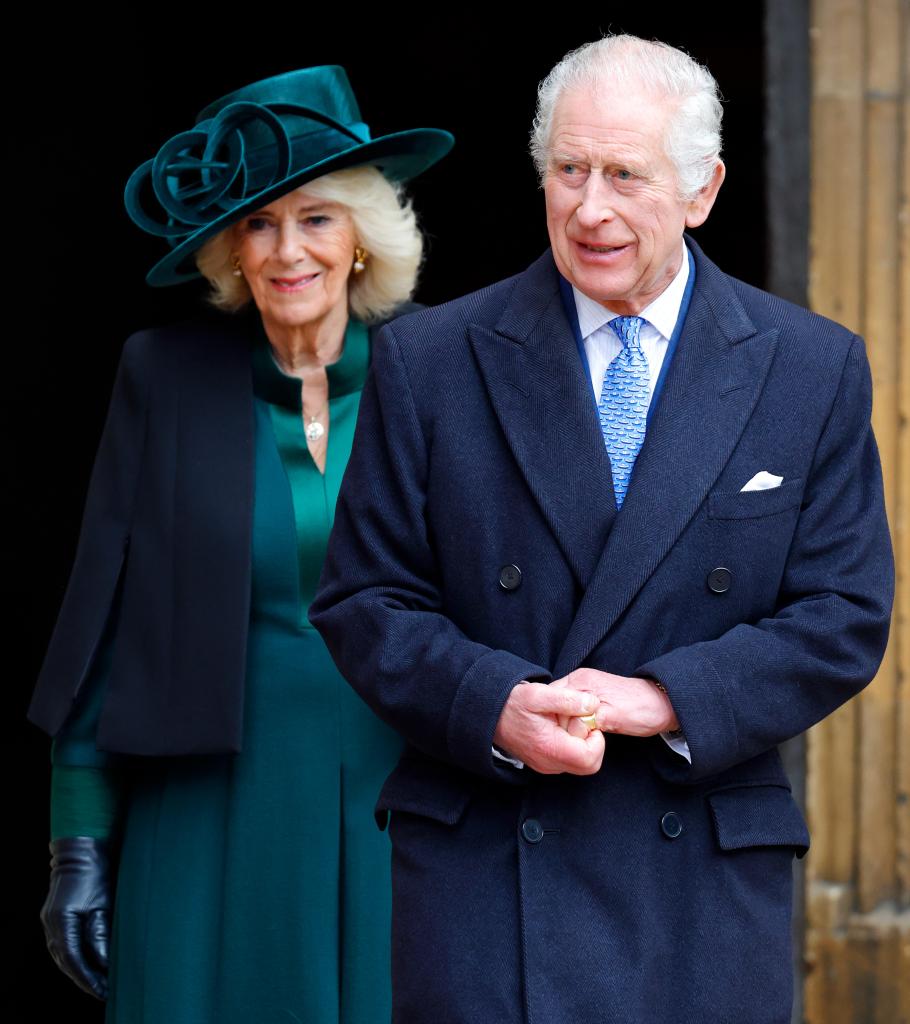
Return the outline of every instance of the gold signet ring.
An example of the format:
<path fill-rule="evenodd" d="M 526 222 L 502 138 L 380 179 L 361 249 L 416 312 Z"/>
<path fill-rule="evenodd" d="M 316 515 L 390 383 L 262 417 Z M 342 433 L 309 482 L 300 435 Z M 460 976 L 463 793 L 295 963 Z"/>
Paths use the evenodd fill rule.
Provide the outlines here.
<path fill-rule="evenodd" d="M 591 732 L 597 729 L 596 717 L 594 713 L 582 716 L 578 716 L 579 720 L 585 725 L 586 725 Z"/>

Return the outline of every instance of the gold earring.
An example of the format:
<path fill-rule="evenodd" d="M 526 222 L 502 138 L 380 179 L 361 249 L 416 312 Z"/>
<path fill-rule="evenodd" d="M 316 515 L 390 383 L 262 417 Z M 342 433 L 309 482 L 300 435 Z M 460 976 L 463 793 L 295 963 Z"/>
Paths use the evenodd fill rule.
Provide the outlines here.
<path fill-rule="evenodd" d="M 362 273 L 366 267 L 366 262 L 369 258 L 369 254 L 367 250 L 360 246 L 356 246 L 354 252 L 355 260 L 353 264 L 353 271 L 356 275 Z"/>
<path fill-rule="evenodd" d="M 242 277 L 242 272 L 239 257 L 236 253 L 232 253 L 231 258 L 232 274 L 236 277 Z"/>

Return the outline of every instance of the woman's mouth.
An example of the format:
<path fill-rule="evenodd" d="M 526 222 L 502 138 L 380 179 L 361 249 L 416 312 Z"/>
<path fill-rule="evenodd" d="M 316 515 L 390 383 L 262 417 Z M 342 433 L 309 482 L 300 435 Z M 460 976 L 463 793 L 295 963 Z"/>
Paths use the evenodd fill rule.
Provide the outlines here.
<path fill-rule="evenodd" d="M 288 277 L 274 277 L 270 278 L 270 282 L 277 291 L 285 293 L 300 291 L 304 289 L 319 276 L 318 272 Z"/>

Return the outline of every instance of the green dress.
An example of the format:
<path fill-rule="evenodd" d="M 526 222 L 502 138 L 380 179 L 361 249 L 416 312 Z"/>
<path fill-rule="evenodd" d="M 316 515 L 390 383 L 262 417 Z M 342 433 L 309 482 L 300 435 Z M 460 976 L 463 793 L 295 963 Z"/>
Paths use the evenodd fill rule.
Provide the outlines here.
<path fill-rule="evenodd" d="M 331 424 L 324 477 L 309 455 L 303 431 L 300 381 L 281 374 L 263 337 L 253 353 L 256 453 L 251 606 L 242 752 L 238 755 L 148 760 L 140 767 L 130 765 L 112 942 L 109 1024 L 330 1024 L 368 1024 L 390 1020 L 390 851 L 387 835 L 376 828 L 371 809 L 400 752 L 402 742 L 368 710 L 339 674 L 306 615 L 321 569 L 369 358 L 367 328 L 350 323 L 341 360 L 328 368 Z M 101 765 L 85 753 L 86 726 L 100 702 L 96 688 L 82 702 L 70 729 L 55 744 L 55 763 Z"/>

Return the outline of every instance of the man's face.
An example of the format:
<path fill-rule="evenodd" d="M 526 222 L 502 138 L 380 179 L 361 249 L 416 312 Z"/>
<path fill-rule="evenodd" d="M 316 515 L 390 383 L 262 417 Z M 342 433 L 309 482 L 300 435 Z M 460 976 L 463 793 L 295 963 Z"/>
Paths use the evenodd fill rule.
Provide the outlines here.
<path fill-rule="evenodd" d="M 636 315 L 665 289 L 679 269 L 682 253 L 681 237 L 685 228 L 698 226 L 707 218 L 725 173 L 720 162 L 709 185 L 692 202 L 678 199 L 675 169 L 664 149 L 664 137 L 674 101 L 635 89 L 585 88 L 564 92 L 555 108 L 544 187 L 550 240 L 558 270 L 580 291 L 622 315 Z"/>

